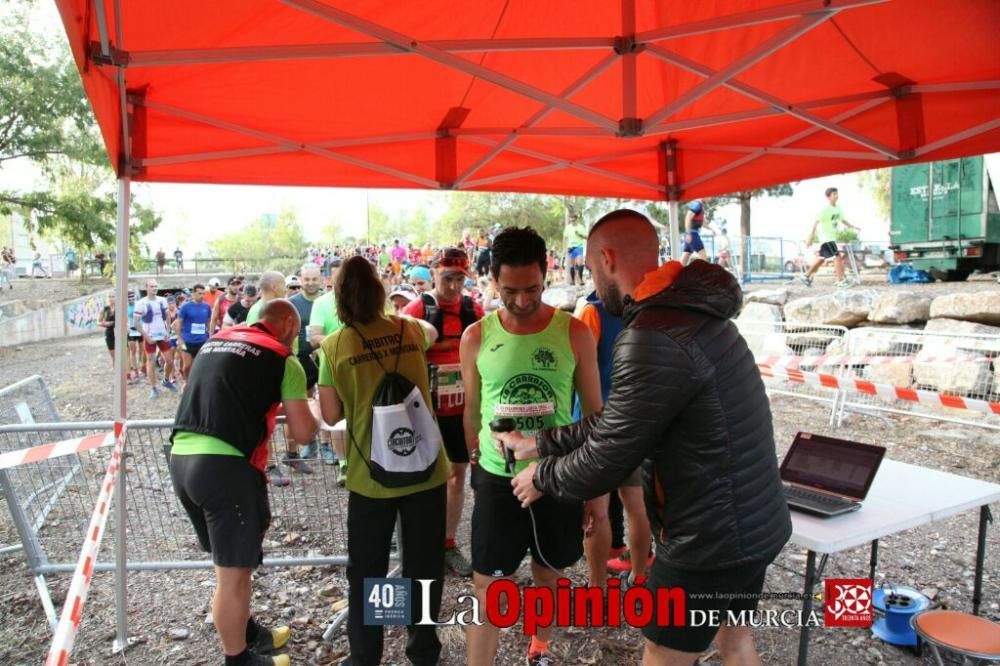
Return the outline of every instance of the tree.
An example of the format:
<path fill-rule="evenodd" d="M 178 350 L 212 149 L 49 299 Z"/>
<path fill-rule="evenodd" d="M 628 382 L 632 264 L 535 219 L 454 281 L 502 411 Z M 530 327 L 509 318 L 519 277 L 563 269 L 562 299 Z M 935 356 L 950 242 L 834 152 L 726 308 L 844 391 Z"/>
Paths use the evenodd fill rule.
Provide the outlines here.
<path fill-rule="evenodd" d="M 38 232 L 56 236 L 83 251 L 113 242 L 116 217 L 113 179 L 90 108 L 74 65 L 64 41 L 49 41 L 29 31 L 32 0 L 19 0 L 7 4 L 0 16 L 0 171 L 17 162 L 29 162 L 40 170 L 47 186 L 32 191 L 0 190 L 0 215 L 18 210 Z M 133 239 L 155 229 L 161 219 L 151 210 L 140 206 L 132 199 Z"/>
<path fill-rule="evenodd" d="M 868 192 L 875 201 L 882 218 L 889 219 L 891 210 L 891 168 L 887 167 L 865 171 L 859 173 L 859 187 Z"/>
<path fill-rule="evenodd" d="M 209 242 L 209 248 L 217 258 L 235 260 L 245 267 L 264 270 L 279 270 L 286 273 L 295 272 L 302 263 L 303 251 L 307 244 L 301 224 L 298 220 L 295 211 L 291 209 L 283 209 L 276 218 L 263 216 L 252 222 L 241 230 L 227 234 Z"/>
<path fill-rule="evenodd" d="M 738 203 L 740 207 L 740 234 L 742 239 L 741 264 L 742 274 L 746 275 L 750 274 L 751 228 L 751 203 L 754 198 L 762 196 L 791 196 L 794 192 L 793 185 L 787 183 L 769 187 L 750 190 L 705 199 L 702 203 L 705 207 L 707 220 L 712 221 L 717 208 L 733 203 Z"/>

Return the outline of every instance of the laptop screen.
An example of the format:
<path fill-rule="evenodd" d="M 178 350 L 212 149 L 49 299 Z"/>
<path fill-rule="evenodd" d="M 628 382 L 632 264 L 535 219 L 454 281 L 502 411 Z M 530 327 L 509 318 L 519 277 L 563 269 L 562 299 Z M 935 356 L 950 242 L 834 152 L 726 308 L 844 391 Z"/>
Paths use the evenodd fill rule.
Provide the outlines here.
<path fill-rule="evenodd" d="M 783 462 L 780 471 L 782 480 L 862 500 L 866 496 L 885 452 L 885 448 L 801 432 L 796 437 Z"/>

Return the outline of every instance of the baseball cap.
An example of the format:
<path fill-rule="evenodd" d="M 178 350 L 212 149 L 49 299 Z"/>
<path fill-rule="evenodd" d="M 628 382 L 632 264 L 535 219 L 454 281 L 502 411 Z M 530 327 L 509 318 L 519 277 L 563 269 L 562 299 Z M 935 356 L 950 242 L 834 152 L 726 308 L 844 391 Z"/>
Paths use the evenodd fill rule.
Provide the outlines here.
<path fill-rule="evenodd" d="M 247 297 L 253 297 L 257 296 L 257 287 L 251 284 L 245 284 L 243 290 L 243 295 Z"/>
<path fill-rule="evenodd" d="M 424 266 L 416 266 L 410 270 L 410 279 L 413 280 L 421 279 L 431 283 L 432 277 L 429 269 Z"/>
<path fill-rule="evenodd" d="M 402 296 L 409 302 L 414 301 L 417 297 L 415 289 L 410 285 L 400 285 L 389 294 L 390 299 L 395 296 Z"/>
<path fill-rule="evenodd" d="M 218 278 L 214 277 L 208 281 L 208 286 L 217 287 L 221 286 L 221 282 Z"/>
<path fill-rule="evenodd" d="M 471 276 L 469 269 L 469 263 L 468 256 L 464 250 L 460 248 L 452 247 L 444 249 L 441 257 L 438 262 L 437 267 L 439 274 L 444 275 L 455 273 Z"/>
<path fill-rule="evenodd" d="M 293 275 L 289 275 L 285 280 L 285 284 L 286 288 L 291 287 L 301 287 L 301 282 L 298 277 L 299 276 Z"/>
<path fill-rule="evenodd" d="M 229 286 L 242 284 L 242 282 L 241 278 L 234 276 L 235 277 L 231 277 L 227 282 L 228 287 Z"/>

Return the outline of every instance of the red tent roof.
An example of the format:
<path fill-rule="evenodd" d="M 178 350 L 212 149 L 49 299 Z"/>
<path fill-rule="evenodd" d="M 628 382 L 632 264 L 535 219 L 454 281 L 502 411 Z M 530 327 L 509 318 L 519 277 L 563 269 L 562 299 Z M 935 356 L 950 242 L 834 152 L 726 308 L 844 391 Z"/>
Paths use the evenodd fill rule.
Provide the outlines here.
<path fill-rule="evenodd" d="M 71 46 L 113 164 L 127 165 L 120 117 L 128 108 L 131 174 L 142 181 L 422 188 L 540 192 L 665 199 L 674 183 L 678 197 L 702 196 L 833 173 L 1000 150 L 1000 3 L 995 0 L 658 0 L 572 0 L 424 0 L 420 2 L 337 0 L 57 0 Z"/>

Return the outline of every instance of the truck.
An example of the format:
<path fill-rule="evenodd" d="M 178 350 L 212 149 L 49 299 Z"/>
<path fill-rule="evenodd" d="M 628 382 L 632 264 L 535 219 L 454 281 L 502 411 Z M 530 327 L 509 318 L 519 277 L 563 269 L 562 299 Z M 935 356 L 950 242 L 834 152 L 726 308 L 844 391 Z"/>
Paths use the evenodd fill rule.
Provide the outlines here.
<path fill-rule="evenodd" d="M 895 167 L 891 173 L 891 212 L 890 247 L 897 262 L 909 262 L 916 268 L 926 270 L 939 280 L 963 280 L 973 271 L 989 272 L 1000 269 L 1000 212 L 994 185 L 1000 175 L 1000 153 Z"/>

